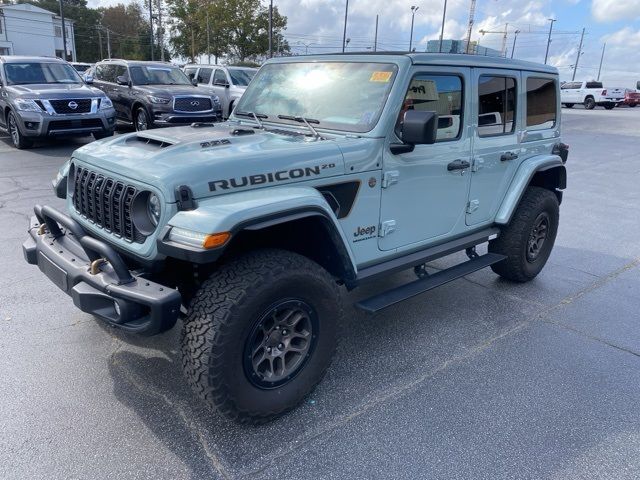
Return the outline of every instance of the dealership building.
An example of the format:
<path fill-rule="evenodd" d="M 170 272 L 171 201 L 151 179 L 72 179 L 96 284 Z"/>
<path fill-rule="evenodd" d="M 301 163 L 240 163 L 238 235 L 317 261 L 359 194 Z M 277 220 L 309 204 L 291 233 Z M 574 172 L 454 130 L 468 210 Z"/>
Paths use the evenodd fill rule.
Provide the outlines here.
<path fill-rule="evenodd" d="M 47 56 L 65 58 L 70 61 L 76 61 L 76 51 L 74 29 L 74 21 L 65 18 L 67 51 L 65 56 L 63 52 L 62 23 L 61 17 L 54 13 L 29 4 L 0 5 L 0 55 Z"/>

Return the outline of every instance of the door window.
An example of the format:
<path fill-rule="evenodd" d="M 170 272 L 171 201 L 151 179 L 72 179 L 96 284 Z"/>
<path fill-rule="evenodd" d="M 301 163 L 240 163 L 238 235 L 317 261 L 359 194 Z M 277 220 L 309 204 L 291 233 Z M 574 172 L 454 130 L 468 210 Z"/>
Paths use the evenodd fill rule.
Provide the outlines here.
<path fill-rule="evenodd" d="M 199 83 L 208 84 L 210 81 L 212 73 L 212 69 L 210 68 L 201 68 L 198 73 L 197 78 L 197 82 Z"/>
<path fill-rule="evenodd" d="M 116 65 L 114 69 L 114 80 L 118 80 L 116 79 L 121 76 L 125 78 L 127 82 L 129 79 L 128 71 L 126 66 L 122 65 Z"/>
<path fill-rule="evenodd" d="M 514 78 L 501 76 L 481 76 L 479 80 L 479 98 L 478 135 L 482 137 L 509 134 L 515 130 L 516 108 L 516 82 Z"/>
<path fill-rule="evenodd" d="M 526 125 L 529 130 L 551 129 L 555 127 L 557 114 L 557 102 L 556 85 L 555 80 L 546 78 L 538 78 L 530 77 L 526 79 L 527 97 Z"/>
<path fill-rule="evenodd" d="M 214 85 L 220 85 L 222 86 L 227 84 L 227 80 L 226 75 L 223 70 L 219 69 L 216 69 L 214 76 Z"/>
<path fill-rule="evenodd" d="M 195 78 L 198 68 L 196 67 L 189 67 L 184 69 L 184 72 L 190 80 L 194 80 L 192 79 Z"/>
<path fill-rule="evenodd" d="M 462 122 L 463 99 L 462 78 L 456 75 L 418 74 L 412 79 L 405 96 L 397 123 L 396 133 L 400 135 L 402 123 L 407 110 L 430 111 L 438 113 L 438 122 L 436 142 L 456 139 L 460 137 Z"/>
<path fill-rule="evenodd" d="M 113 83 L 115 83 L 115 71 L 116 65 L 98 65 L 96 68 L 96 73 L 95 78 L 98 80 Z"/>

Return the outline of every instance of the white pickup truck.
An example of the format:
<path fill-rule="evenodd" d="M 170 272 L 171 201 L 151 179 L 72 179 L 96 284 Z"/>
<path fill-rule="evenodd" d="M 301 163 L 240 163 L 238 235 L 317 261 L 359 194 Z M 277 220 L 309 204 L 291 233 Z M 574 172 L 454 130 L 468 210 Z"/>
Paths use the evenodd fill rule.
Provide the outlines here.
<path fill-rule="evenodd" d="M 624 88 L 604 88 L 602 83 L 597 81 L 587 81 L 583 82 L 567 82 L 561 86 L 561 103 L 568 108 L 572 108 L 576 104 L 583 104 L 585 108 L 589 110 L 593 109 L 598 105 L 602 106 L 607 109 L 613 109 L 616 105 L 624 100 L 625 95 Z"/>

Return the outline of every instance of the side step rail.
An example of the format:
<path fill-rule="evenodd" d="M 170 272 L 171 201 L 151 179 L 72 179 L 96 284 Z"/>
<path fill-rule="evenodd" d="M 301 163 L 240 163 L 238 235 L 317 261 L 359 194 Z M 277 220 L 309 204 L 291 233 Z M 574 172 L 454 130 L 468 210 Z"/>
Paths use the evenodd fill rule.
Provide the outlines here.
<path fill-rule="evenodd" d="M 356 307 L 369 313 L 374 313 L 397 303 L 445 284 L 498 262 L 506 258 L 503 254 L 488 253 L 481 256 L 478 256 L 467 261 L 423 278 L 395 288 L 356 303 Z"/>

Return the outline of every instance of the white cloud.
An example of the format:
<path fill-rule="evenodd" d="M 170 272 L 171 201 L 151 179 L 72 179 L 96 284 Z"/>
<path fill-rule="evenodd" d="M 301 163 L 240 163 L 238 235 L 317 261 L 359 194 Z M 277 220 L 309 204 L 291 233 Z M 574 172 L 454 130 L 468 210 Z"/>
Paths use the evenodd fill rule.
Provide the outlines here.
<path fill-rule="evenodd" d="M 593 18 L 600 22 L 611 22 L 619 20 L 629 20 L 629 21 L 640 18 L 640 0 L 592 0 L 591 10 Z"/>

